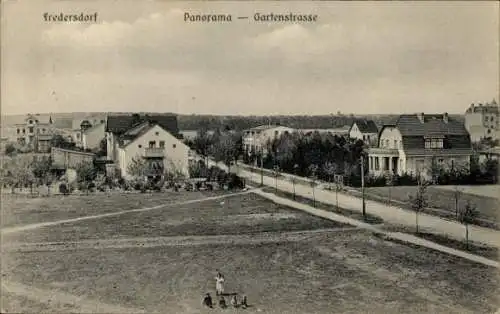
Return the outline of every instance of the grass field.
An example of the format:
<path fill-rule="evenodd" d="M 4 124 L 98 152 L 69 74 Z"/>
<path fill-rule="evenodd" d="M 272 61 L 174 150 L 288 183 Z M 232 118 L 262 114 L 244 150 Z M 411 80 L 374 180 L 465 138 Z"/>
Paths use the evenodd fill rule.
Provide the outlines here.
<path fill-rule="evenodd" d="M 474 194 L 462 193 L 459 200 L 459 206 L 463 207 L 469 201 L 475 204 L 480 214 L 480 218 L 482 218 L 493 222 L 497 222 L 499 217 L 498 209 L 499 203 L 498 198 L 482 196 Z M 429 186 L 427 195 L 429 204 L 429 207 L 443 209 L 449 212 L 452 217 L 455 213 L 455 201 L 454 192 L 455 191 L 434 186 Z M 389 193 L 392 200 L 404 202 L 408 202 L 408 195 L 415 193 L 417 187 L 411 186 L 397 186 L 393 187 L 380 187 L 366 188 L 366 193 L 369 194 L 389 198 Z"/>
<path fill-rule="evenodd" d="M 201 307 L 201 298 L 207 291 L 214 295 L 214 276 L 217 268 L 226 276 L 226 292 L 247 295 L 250 307 L 237 312 L 260 313 L 492 313 L 498 305 L 499 283 L 496 269 L 422 248 L 386 241 L 367 232 L 314 217 L 272 203 L 254 194 L 245 194 L 219 200 L 180 205 L 18 232 L 2 236 L 2 283 L 9 289 L 2 289 L 2 307 L 5 312 L 33 312 L 76 313 L 80 312 L 215 313 L 233 311 L 216 308 L 209 311 Z M 152 194 L 146 206 L 154 206 L 166 201 L 158 194 Z M 75 200 L 73 205 L 85 209 L 87 199 L 81 198 L 79 203 Z M 195 199 L 197 195 L 181 192 L 182 199 Z M 23 212 L 22 205 L 17 204 L 18 211 Z M 66 212 L 61 211 L 64 220 Z"/>

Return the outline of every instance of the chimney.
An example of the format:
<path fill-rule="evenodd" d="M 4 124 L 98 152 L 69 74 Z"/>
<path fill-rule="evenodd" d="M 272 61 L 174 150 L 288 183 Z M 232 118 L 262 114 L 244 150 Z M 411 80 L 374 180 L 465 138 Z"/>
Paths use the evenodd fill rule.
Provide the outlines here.
<path fill-rule="evenodd" d="M 449 119 L 448 113 L 446 111 L 443 115 L 443 121 L 446 123 L 448 123 Z"/>
<path fill-rule="evenodd" d="M 417 118 L 421 121 L 419 122 L 424 123 L 424 114 L 423 112 L 421 113 L 417 113 Z"/>

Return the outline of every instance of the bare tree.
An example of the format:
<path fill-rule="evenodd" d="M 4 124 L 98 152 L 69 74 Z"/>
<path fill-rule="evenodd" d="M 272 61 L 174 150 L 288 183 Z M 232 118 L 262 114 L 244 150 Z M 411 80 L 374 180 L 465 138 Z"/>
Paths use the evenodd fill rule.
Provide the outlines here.
<path fill-rule="evenodd" d="M 142 177 L 145 175 L 147 168 L 147 164 L 145 160 L 139 156 L 135 156 L 137 157 L 132 158 L 132 160 L 130 164 L 129 164 L 127 168 L 127 172 L 132 176 L 136 178 Z"/>
<path fill-rule="evenodd" d="M 469 237 L 469 230 L 468 228 L 469 224 L 474 224 L 475 220 L 479 215 L 476 205 L 468 201 L 467 203 L 459 212 L 458 220 L 463 224 L 464 224 L 466 231 L 466 249 L 468 249 Z"/>
<path fill-rule="evenodd" d="M 425 207 L 426 209 L 428 205 L 427 198 L 427 184 L 424 183 L 419 180 L 419 183 L 415 195 L 411 195 L 409 196 L 409 200 L 411 204 L 412 209 L 415 211 L 416 223 L 416 232 L 418 235 L 419 231 L 419 221 L 418 223 L 419 214 L 425 210 Z"/>
<path fill-rule="evenodd" d="M 461 197 L 463 193 L 459 188 L 457 185 L 454 189 L 453 193 L 454 197 L 455 204 L 456 218 L 458 221 L 460 213 L 459 212 L 459 202 Z"/>
<path fill-rule="evenodd" d="M 310 175 L 311 179 L 311 183 L 313 198 L 313 207 L 317 207 L 316 206 L 315 196 L 316 174 L 318 170 L 318 166 L 314 164 L 311 164 L 308 168 Z"/>

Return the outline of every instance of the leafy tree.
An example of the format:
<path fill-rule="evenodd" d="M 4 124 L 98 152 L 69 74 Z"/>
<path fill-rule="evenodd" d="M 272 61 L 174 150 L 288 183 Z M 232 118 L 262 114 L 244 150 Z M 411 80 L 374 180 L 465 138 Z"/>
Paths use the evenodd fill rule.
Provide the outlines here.
<path fill-rule="evenodd" d="M 468 201 L 466 205 L 460 210 L 459 215 L 459 221 L 465 226 L 466 230 L 466 249 L 468 249 L 469 237 L 469 232 L 468 228 L 469 224 L 473 224 L 479 215 L 476 205 Z"/>
<path fill-rule="evenodd" d="M 77 166 L 76 172 L 77 176 L 77 181 L 81 187 L 88 191 L 88 190 L 94 183 L 92 182 L 96 179 L 97 175 L 97 172 L 93 164 L 94 163 L 87 162 L 83 162 Z"/>
<path fill-rule="evenodd" d="M 226 165 L 228 169 L 228 173 L 230 172 L 230 168 L 233 161 L 237 155 L 238 151 L 237 144 L 233 136 L 229 134 L 222 134 L 217 142 L 215 142 L 212 148 L 213 155 L 216 162 L 222 162 Z"/>
<path fill-rule="evenodd" d="M 5 146 L 5 154 L 9 156 L 13 156 L 16 152 L 17 150 L 13 144 L 11 143 L 10 143 Z"/>
<path fill-rule="evenodd" d="M 59 134 L 55 134 L 51 139 L 50 143 L 52 147 L 56 147 L 66 149 L 71 149 L 75 147 L 75 143 L 73 143 L 67 140 L 66 138 Z"/>
<path fill-rule="evenodd" d="M 209 154 L 210 148 L 212 144 L 213 138 L 208 134 L 207 130 L 202 128 L 198 130 L 196 137 L 194 138 L 192 142 L 192 146 L 196 153 L 202 156 L 206 159 L 207 159 Z"/>
<path fill-rule="evenodd" d="M 106 138 L 103 138 L 99 143 L 99 147 L 97 151 L 96 155 L 100 157 L 102 156 L 106 156 L 107 154 L 107 142 Z"/>
<path fill-rule="evenodd" d="M 337 164 L 333 162 L 327 161 L 323 166 L 323 170 L 326 175 L 327 175 L 328 182 L 332 182 L 334 178 L 335 174 L 337 174 L 338 168 Z"/>
<path fill-rule="evenodd" d="M 411 204 L 411 208 L 415 211 L 416 223 L 416 232 L 418 235 L 419 231 L 419 225 L 418 221 L 419 215 L 422 212 L 428 207 L 427 194 L 427 184 L 421 182 L 420 181 L 415 194 L 416 195 L 411 195 L 409 196 L 409 200 Z"/>
<path fill-rule="evenodd" d="M 139 156 L 135 156 L 137 157 L 132 158 L 131 163 L 128 165 L 127 170 L 128 173 L 135 178 L 145 177 L 144 176 L 148 168 L 145 160 Z"/>

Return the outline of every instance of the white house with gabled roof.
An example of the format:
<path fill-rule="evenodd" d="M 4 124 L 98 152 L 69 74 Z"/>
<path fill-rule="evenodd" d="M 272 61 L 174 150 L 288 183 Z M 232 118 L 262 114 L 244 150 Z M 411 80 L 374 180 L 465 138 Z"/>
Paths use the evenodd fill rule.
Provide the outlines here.
<path fill-rule="evenodd" d="M 145 176 L 150 177 L 154 177 L 165 174 L 165 170 L 178 171 L 184 174 L 184 176 L 189 177 L 189 155 L 190 148 L 177 138 L 156 123 L 144 122 L 132 128 L 126 132 L 117 139 L 117 158 L 116 163 L 121 172 L 121 176 L 127 179 L 131 179 L 132 177 L 129 172 L 129 167 L 135 157 L 146 161 L 149 169 Z"/>
<path fill-rule="evenodd" d="M 296 129 L 284 126 L 278 125 L 263 125 L 261 126 L 255 127 L 244 131 L 242 140 L 243 144 L 243 148 L 245 152 L 249 154 L 254 153 L 258 153 L 265 150 L 267 142 L 274 139 L 286 134 L 292 133 L 296 131 Z"/>

